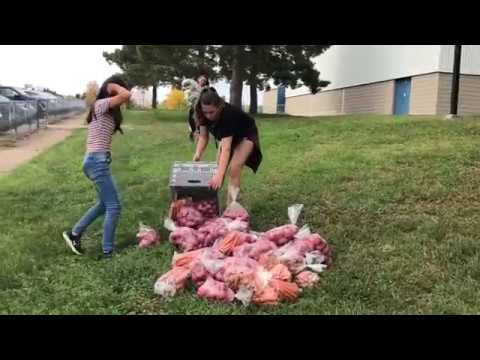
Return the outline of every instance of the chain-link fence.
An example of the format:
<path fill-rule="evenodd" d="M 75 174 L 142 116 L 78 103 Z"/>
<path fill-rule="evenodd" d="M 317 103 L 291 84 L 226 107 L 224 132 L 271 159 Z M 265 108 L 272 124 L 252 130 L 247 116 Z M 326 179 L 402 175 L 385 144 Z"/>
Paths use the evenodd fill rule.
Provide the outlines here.
<path fill-rule="evenodd" d="M 56 99 L 54 100 L 15 101 L 3 102 L 0 101 L 0 132 L 5 132 L 11 130 L 17 131 L 18 128 L 25 125 L 32 127 L 40 128 L 40 124 L 41 120 L 51 121 L 62 117 L 68 114 L 83 113 L 86 109 L 85 101 L 78 99 Z"/>

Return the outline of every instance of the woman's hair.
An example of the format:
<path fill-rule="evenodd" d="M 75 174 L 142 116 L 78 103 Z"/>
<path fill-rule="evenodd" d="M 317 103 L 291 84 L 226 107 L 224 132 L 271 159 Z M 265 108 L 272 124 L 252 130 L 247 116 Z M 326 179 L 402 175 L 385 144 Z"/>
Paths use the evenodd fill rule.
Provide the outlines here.
<path fill-rule="evenodd" d="M 216 107 L 224 107 L 225 101 L 221 98 L 213 87 L 205 87 L 201 92 L 198 100 L 195 106 L 195 120 L 197 128 L 201 125 L 205 125 L 207 121 L 204 116 L 202 110 L 201 105 L 212 105 Z"/>
<path fill-rule="evenodd" d="M 125 88 L 129 89 L 129 86 L 123 78 L 119 75 L 113 75 L 104 82 L 101 87 L 96 98 L 96 101 L 102 99 L 108 98 L 112 96 L 108 92 L 108 84 L 113 83 Z M 123 121 L 122 113 L 119 106 L 109 109 L 108 113 L 113 117 L 115 125 L 114 133 L 118 131 L 123 134 L 123 130 L 121 129 L 121 125 Z M 95 107 L 95 101 L 91 107 L 89 112 L 87 116 L 87 124 L 91 123 L 94 115 L 95 110 L 94 105 Z"/>

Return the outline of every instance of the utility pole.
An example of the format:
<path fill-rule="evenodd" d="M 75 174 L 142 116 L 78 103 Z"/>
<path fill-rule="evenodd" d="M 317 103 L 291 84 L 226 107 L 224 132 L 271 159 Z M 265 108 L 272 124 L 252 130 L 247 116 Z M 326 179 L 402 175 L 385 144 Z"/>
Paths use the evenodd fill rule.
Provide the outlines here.
<path fill-rule="evenodd" d="M 458 117 L 458 105 L 459 85 L 460 75 L 461 55 L 462 45 L 455 45 L 454 56 L 453 73 L 452 82 L 451 95 L 450 114 L 446 117 L 450 119 Z"/>

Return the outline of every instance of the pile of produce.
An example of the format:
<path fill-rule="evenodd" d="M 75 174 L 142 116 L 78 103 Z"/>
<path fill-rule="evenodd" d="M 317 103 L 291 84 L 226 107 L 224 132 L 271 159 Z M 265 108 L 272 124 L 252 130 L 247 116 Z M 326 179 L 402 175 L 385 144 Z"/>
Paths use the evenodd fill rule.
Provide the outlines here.
<path fill-rule="evenodd" d="M 293 205 L 287 210 L 291 222 L 262 233 L 251 231 L 249 224 L 249 214 L 236 200 L 236 192 L 232 196 L 233 202 L 220 217 L 216 217 L 217 209 L 212 207 L 213 202 L 208 203 L 204 202 L 196 203 L 190 199 L 173 203 L 169 218 L 165 220 L 165 227 L 171 231 L 169 240 L 176 249 L 171 265 L 171 270 L 161 276 L 154 285 L 154 292 L 165 298 L 171 298 L 187 287 L 189 281 L 194 285 L 198 297 L 214 301 L 230 302 L 239 301 L 246 306 L 252 303 L 259 305 L 276 305 L 282 301 L 295 301 L 303 288 L 314 287 L 320 280 L 318 274 L 328 268 L 332 262 L 332 251 L 325 239 L 317 233 L 311 233 L 309 226 L 297 227 L 297 221 L 304 205 L 299 204 Z"/>

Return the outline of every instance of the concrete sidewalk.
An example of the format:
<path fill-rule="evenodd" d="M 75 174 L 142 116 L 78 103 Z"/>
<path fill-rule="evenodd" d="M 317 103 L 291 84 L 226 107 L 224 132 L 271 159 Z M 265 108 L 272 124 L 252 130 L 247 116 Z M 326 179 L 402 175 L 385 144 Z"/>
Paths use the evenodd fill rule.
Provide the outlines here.
<path fill-rule="evenodd" d="M 83 114 L 69 119 L 63 120 L 54 124 L 50 125 L 45 129 L 41 129 L 25 138 L 15 142 L 14 147 L 0 147 L 0 176 L 6 175 L 19 166 L 29 161 L 53 146 L 63 141 L 70 136 L 75 129 L 86 127 L 85 122 L 85 115 Z"/>

